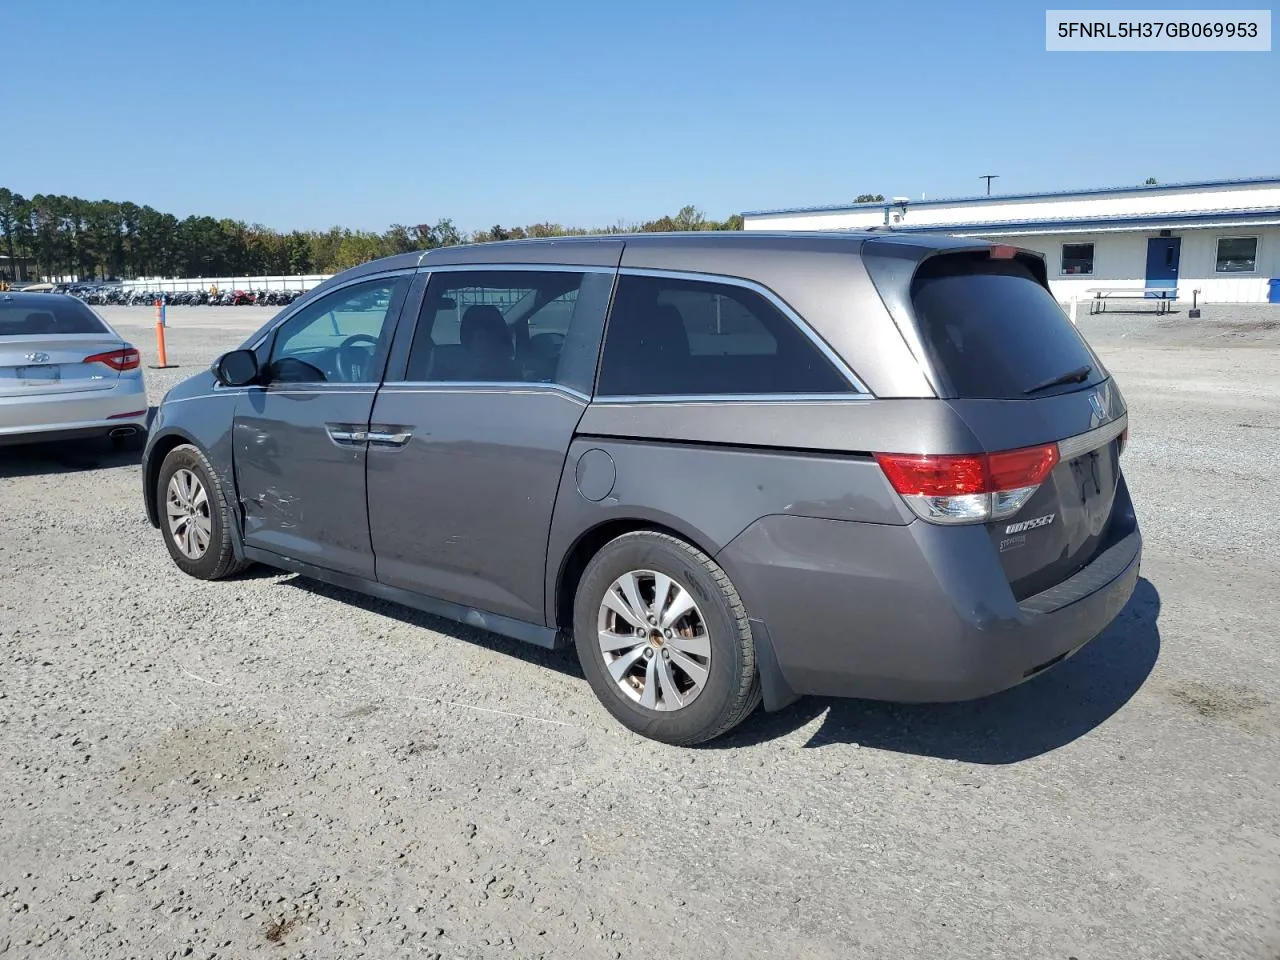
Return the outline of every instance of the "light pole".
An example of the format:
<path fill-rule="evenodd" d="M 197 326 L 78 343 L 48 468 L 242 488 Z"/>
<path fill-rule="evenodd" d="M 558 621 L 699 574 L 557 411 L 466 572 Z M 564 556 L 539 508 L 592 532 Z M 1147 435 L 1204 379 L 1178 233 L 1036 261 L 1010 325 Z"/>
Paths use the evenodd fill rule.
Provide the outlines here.
<path fill-rule="evenodd" d="M 999 175 L 982 175 L 978 179 L 986 179 L 987 192 L 988 197 L 991 193 L 991 180 L 998 178 Z"/>

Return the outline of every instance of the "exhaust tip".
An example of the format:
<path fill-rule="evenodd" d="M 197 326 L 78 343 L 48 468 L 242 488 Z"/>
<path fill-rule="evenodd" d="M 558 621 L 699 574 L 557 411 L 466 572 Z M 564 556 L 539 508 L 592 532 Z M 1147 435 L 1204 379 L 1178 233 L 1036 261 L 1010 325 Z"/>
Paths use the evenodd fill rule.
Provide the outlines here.
<path fill-rule="evenodd" d="M 112 439 L 129 437 L 134 435 L 138 432 L 138 428 L 133 426 L 124 426 L 114 428 L 107 434 Z"/>

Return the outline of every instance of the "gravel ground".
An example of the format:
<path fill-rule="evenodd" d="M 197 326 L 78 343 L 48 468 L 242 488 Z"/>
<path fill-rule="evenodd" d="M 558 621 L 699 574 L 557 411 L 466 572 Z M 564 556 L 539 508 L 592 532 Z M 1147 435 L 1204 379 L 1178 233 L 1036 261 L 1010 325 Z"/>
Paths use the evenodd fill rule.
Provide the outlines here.
<path fill-rule="evenodd" d="M 910 707 L 807 699 L 777 715 L 758 714 L 730 737 L 695 751 L 670 748 L 627 735 L 596 703 L 573 660 L 294 577 L 258 570 L 232 582 L 205 584 L 181 576 L 142 514 L 137 457 L 96 447 L 16 448 L 0 455 L 0 957 L 763 957 L 1260 958 L 1280 957 L 1280 674 L 1274 628 L 1280 572 L 1280 308 L 1206 308 L 1203 321 L 1136 315 L 1081 316 L 1081 325 L 1121 383 L 1132 409 L 1133 435 L 1125 463 L 1148 542 L 1142 582 L 1122 618 L 1077 657 L 1018 689 L 972 704 Z M 171 309 L 168 352 L 181 369 L 147 372 L 153 401 L 269 316 L 256 308 Z M 105 312 L 154 362 L 149 310 L 118 308 Z"/>

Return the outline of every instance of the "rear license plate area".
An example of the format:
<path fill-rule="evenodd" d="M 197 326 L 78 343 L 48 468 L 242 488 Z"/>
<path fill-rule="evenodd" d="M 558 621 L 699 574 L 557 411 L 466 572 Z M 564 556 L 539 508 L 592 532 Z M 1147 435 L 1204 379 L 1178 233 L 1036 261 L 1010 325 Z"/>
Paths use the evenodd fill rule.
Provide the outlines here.
<path fill-rule="evenodd" d="M 1089 533 L 1093 536 L 1098 536 L 1103 532 L 1109 520 L 1114 500 L 1116 483 L 1116 468 L 1112 444 L 1078 456 L 1070 464 L 1080 504 Z"/>
<path fill-rule="evenodd" d="M 1076 483 L 1076 491 L 1082 503 L 1086 503 L 1102 493 L 1101 460 L 1101 450 L 1096 450 L 1079 456 L 1070 463 L 1072 473 Z"/>
<path fill-rule="evenodd" d="M 16 368 L 16 378 L 25 385 L 43 385 L 60 381 L 60 366 L 55 364 L 35 365 Z"/>

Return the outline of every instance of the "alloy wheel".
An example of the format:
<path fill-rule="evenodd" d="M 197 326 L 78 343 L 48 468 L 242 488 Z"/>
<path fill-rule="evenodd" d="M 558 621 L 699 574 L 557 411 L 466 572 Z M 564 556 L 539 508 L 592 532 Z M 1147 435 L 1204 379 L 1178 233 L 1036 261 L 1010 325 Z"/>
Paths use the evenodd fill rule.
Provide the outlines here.
<path fill-rule="evenodd" d="M 200 560 L 208 549 L 212 533 L 209 498 L 207 491 L 197 475 L 189 469 L 181 468 L 174 472 L 168 483 L 166 491 L 166 512 L 170 535 L 178 549 L 190 560 Z"/>
<path fill-rule="evenodd" d="M 691 592 L 685 586 L 666 574 L 650 570 L 633 570 L 617 578 L 605 593 L 598 614 L 598 640 L 607 670 L 623 694 L 640 706 L 657 711 L 674 711 L 689 705 L 704 689 L 710 671 L 711 641 L 706 622 Z"/>

